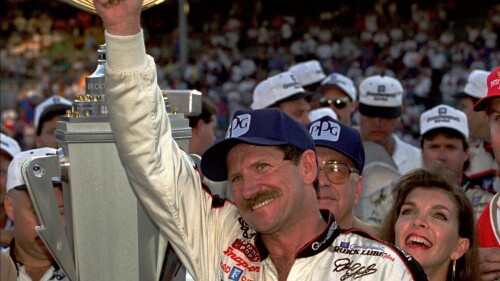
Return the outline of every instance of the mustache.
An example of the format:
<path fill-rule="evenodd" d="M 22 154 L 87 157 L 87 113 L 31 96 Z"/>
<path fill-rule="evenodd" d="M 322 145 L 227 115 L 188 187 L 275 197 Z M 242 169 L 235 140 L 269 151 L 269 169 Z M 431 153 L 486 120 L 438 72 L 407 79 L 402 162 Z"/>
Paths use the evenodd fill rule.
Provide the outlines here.
<path fill-rule="evenodd" d="M 245 211 L 252 210 L 253 206 L 254 206 L 263 202 L 267 200 L 272 199 L 278 198 L 281 194 L 278 190 L 271 190 L 267 191 L 263 191 L 256 194 L 251 198 L 243 200 L 241 208 Z"/>

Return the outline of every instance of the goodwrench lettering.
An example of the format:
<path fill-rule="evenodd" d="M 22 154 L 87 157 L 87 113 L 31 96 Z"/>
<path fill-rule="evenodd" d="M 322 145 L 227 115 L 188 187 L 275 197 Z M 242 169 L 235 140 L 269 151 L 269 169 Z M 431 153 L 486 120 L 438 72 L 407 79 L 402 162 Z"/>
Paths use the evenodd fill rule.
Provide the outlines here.
<path fill-rule="evenodd" d="M 313 250 L 317 250 L 327 241 L 331 238 L 334 233 L 334 232 L 337 228 L 337 227 L 336 223 L 333 223 L 330 227 L 326 236 L 324 240 L 320 242 L 316 242 L 312 243 L 311 247 Z"/>

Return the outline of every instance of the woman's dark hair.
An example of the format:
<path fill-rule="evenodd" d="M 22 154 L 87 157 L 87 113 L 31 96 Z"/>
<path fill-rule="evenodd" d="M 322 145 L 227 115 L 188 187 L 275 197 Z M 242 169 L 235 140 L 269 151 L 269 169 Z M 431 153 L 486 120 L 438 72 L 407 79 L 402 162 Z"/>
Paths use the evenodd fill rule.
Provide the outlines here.
<path fill-rule="evenodd" d="M 431 189 L 441 190 L 450 196 L 456 205 L 458 212 L 457 216 L 459 219 L 458 233 L 460 237 L 469 239 L 470 244 L 468 249 L 463 256 L 456 261 L 455 281 L 479 280 L 479 263 L 477 238 L 473 207 L 463 190 L 453 183 L 450 177 L 435 168 L 427 169 L 422 168 L 413 170 L 400 178 L 394 187 L 393 194 L 394 203 L 381 230 L 381 238 L 386 241 L 395 244 L 395 225 L 402 207 L 409 193 L 416 188 Z M 451 280 L 452 270 L 452 263 L 450 263 L 447 280 Z"/>

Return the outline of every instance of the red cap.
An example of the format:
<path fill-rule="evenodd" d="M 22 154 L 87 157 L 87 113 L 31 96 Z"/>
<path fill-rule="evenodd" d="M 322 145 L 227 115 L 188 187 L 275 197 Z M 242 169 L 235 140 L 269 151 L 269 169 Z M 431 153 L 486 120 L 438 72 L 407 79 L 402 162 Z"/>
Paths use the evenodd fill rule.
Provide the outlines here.
<path fill-rule="evenodd" d="M 487 87 L 488 91 L 486 96 L 479 100 L 478 100 L 474 106 L 474 111 L 481 111 L 485 110 L 485 109 L 493 98 L 500 98 L 500 67 L 498 67 L 490 73 L 487 78 Z"/>

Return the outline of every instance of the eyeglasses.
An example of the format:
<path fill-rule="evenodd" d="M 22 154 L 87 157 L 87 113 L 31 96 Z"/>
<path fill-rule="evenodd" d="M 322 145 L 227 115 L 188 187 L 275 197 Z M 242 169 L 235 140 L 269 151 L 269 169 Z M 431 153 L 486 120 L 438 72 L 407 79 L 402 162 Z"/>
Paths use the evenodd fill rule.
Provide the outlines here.
<path fill-rule="evenodd" d="M 351 173 L 359 173 L 359 171 L 351 168 L 348 164 L 336 161 L 323 161 L 323 168 L 319 167 L 319 171 L 324 170 L 325 174 L 329 181 L 335 184 L 343 184 L 347 182 L 349 178 Z"/>
<path fill-rule="evenodd" d="M 330 99 L 323 97 L 319 100 L 320 105 L 323 107 L 328 107 L 332 105 L 336 107 L 334 108 L 340 109 L 344 108 L 350 100 L 348 97 L 342 97 L 334 99 Z"/>

